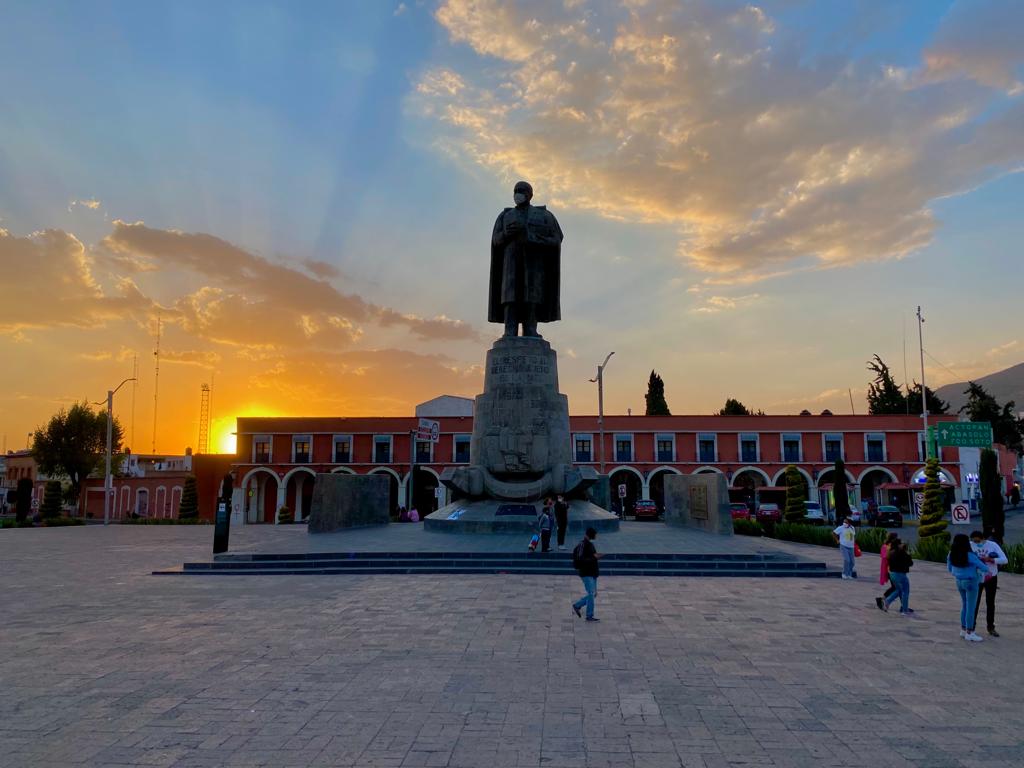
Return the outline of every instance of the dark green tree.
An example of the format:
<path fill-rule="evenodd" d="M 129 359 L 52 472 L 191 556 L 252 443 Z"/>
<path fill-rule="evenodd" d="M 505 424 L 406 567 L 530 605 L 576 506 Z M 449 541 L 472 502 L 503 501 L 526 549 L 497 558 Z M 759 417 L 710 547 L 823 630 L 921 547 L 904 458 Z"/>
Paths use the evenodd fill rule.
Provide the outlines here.
<path fill-rule="evenodd" d="M 727 416 L 736 415 L 745 416 L 752 415 L 748 408 L 735 398 L 728 398 L 723 407 L 717 414 Z"/>
<path fill-rule="evenodd" d="M 40 516 L 44 521 L 60 517 L 63 506 L 62 490 L 61 483 L 56 480 L 50 480 L 45 483 L 43 500 L 40 510 Z"/>
<path fill-rule="evenodd" d="M 32 507 L 33 483 L 31 479 L 23 477 L 19 479 L 16 488 L 16 522 L 22 523 L 28 520 Z"/>
<path fill-rule="evenodd" d="M 983 449 L 980 456 L 979 477 L 979 488 L 981 495 L 982 519 L 984 529 L 986 533 L 991 532 L 995 537 L 997 541 L 1003 541 L 1005 517 L 1000 476 L 998 470 L 998 459 L 996 453 L 989 449 Z"/>
<path fill-rule="evenodd" d="M 1015 402 L 1011 401 L 1001 406 L 983 386 L 971 381 L 964 393 L 969 397 L 959 413 L 966 413 L 971 421 L 988 422 L 992 425 L 994 442 L 1001 444 L 1012 450 L 1022 453 L 1022 423 L 1014 416 Z"/>
<path fill-rule="evenodd" d="M 924 497 L 918 531 L 919 540 L 934 538 L 949 541 L 949 534 L 946 529 L 948 524 L 945 518 L 943 494 L 939 478 L 939 463 L 937 458 L 931 457 L 926 461 L 925 472 L 926 480 L 923 493 Z"/>
<path fill-rule="evenodd" d="M 41 472 L 51 477 L 68 479 L 71 486 L 70 494 L 77 500 L 80 496 L 82 483 L 93 472 L 101 469 L 105 455 L 106 437 L 106 411 L 93 411 L 85 402 L 73 405 L 69 410 L 62 409 L 52 417 L 47 425 L 36 430 L 33 437 L 32 454 Z M 115 417 L 112 432 L 112 452 L 119 454 L 124 431 Z M 120 457 L 116 455 L 111 460 L 116 464 Z"/>
<path fill-rule="evenodd" d="M 199 514 L 199 509 L 196 477 L 192 475 L 188 475 L 185 480 L 177 517 L 184 520 L 193 520 L 198 518 Z"/>
<path fill-rule="evenodd" d="M 647 394 L 645 395 L 646 407 L 646 415 L 651 416 L 667 416 L 671 415 L 665 396 L 664 382 L 660 376 L 653 369 L 649 377 Z"/>
<path fill-rule="evenodd" d="M 290 524 L 294 523 L 294 513 L 288 506 L 282 506 L 278 509 L 277 516 L 278 524 Z"/>
<path fill-rule="evenodd" d="M 928 410 L 930 414 L 944 414 L 948 412 L 949 408 L 949 404 L 937 396 L 931 388 L 925 387 L 926 391 Z M 915 414 L 921 414 L 921 385 L 914 381 L 907 394 L 907 401 L 910 413 Z"/>
<path fill-rule="evenodd" d="M 784 516 L 785 522 L 794 523 L 802 522 L 806 516 L 807 485 L 804 478 L 795 465 L 788 465 L 785 471 L 786 497 Z"/>
<path fill-rule="evenodd" d="M 841 459 L 836 459 L 834 467 L 833 494 L 837 521 L 841 520 L 845 517 L 851 514 L 851 510 L 849 500 L 849 495 L 844 461 Z"/>
<path fill-rule="evenodd" d="M 873 415 L 890 414 L 905 414 L 909 412 L 907 397 L 900 386 L 895 381 L 888 367 L 877 353 L 867 364 L 867 368 L 875 374 L 875 378 L 869 386 L 867 398 L 869 413 Z"/>

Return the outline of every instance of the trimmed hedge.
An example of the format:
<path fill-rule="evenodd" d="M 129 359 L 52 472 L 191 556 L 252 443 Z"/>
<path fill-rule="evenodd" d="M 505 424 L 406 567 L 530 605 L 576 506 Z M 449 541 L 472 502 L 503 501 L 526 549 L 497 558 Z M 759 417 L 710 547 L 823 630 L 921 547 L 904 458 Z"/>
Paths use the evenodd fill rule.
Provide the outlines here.
<path fill-rule="evenodd" d="M 761 525 L 756 520 L 742 519 L 733 520 L 733 530 L 735 534 L 739 535 L 759 537 L 763 535 L 763 530 Z"/>
<path fill-rule="evenodd" d="M 51 518 L 43 519 L 42 524 L 45 527 L 84 526 L 84 521 L 79 518 L 74 518 L 62 516 Z"/>
<path fill-rule="evenodd" d="M 211 525 L 211 521 L 194 518 L 178 519 L 180 518 L 130 518 L 119 521 L 122 525 Z"/>
<path fill-rule="evenodd" d="M 920 539 L 914 549 L 914 559 L 943 563 L 945 564 L 950 547 L 948 537 L 936 536 Z"/>
<path fill-rule="evenodd" d="M 837 546 L 831 530 L 824 527 L 805 524 L 779 523 L 774 526 L 774 530 L 767 535 L 781 540 L 832 547 Z"/>
<path fill-rule="evenodd" d="M 5 518 L 0 520 L 0 529 L 11 528 L 29 528 L 34 527 L 33 521 L 29 520 L 19 521 L 15 518 Z"/>

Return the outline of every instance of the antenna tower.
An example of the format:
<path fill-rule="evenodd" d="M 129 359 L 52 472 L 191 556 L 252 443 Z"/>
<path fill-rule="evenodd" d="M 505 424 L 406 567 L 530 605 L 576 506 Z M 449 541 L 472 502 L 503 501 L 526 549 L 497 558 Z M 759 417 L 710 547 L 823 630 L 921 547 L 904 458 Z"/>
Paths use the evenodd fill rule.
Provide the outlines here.
<path fill-rule="evenodd" d="M 210 409 L 211 389 L 209 385 L 205 383 L 201 385 L 201 398 L 199 428 L 198 447 L 198 454 L 207 454 L 209 446 Z"/>
<path fill-rule="evenodd" d="M 160 352 L 161 330 L 161 318 L 158 312 L 157 322 L 156 343 L 156 348 L 154 352 L 155 362 L 154 395 L 153 422 L 151 453 L 156 453 L 156 445 L 158 418 L 159 373 L 160 371 Z"/>
<path fill-rule="evenodd" d="M 136 399 L 139 369 L 138 368 L 138 359 L 137 354 L 133 354 L 133 375 L 131 405 L 130 444 L 132 446 L 137 445 L 135 438 L 135 427 Z"/>

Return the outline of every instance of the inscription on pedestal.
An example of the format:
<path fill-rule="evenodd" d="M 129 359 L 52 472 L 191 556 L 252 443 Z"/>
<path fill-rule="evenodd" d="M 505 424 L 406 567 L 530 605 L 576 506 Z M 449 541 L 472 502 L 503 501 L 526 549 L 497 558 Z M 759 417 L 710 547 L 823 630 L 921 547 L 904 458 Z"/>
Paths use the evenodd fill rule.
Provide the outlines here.
<path fill-rule="evenodd" d="M 703 486 L 691 486 L 690 491 L 690 517 L 699 520 L 708 520 L 708 511 L 707 488 Z"/>

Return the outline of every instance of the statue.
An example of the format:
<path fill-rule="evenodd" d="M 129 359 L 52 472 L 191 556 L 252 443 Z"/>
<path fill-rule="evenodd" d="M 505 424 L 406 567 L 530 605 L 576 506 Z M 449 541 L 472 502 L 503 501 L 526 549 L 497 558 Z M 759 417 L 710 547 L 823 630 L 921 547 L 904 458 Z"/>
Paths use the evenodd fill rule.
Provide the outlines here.
<path fill-rule="evenodd" d="M 514 187 L 515 208 L 506 208 L 497 216 L 492 235 L 488 314 L 488 322 L 505 324 L 505 337 L 516 337 L 521 324 L 523 337 L 540 338 L 536 323 L 560 321 L 559 285 L 560 275 L 560 250 L 563 234 L 555 217 L 543 206 L 530 206 L 533 190 L 529 183 L 520 180 Z"/>

